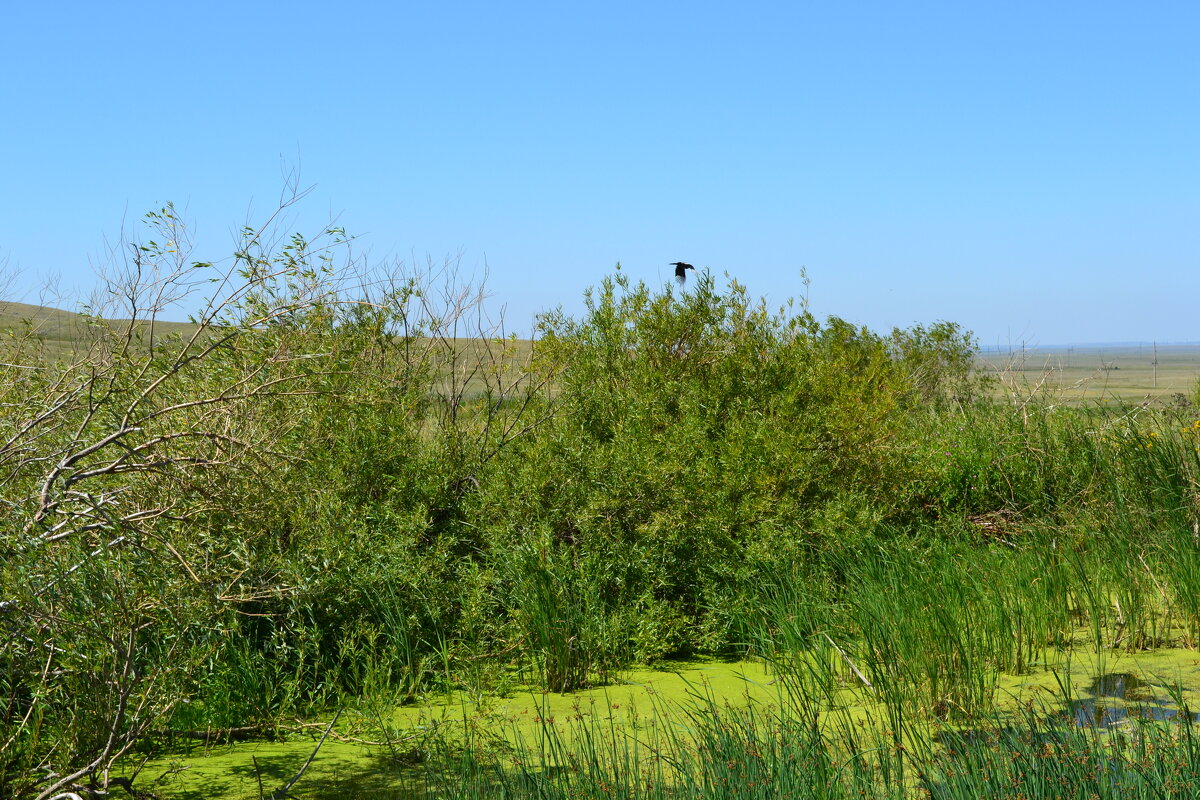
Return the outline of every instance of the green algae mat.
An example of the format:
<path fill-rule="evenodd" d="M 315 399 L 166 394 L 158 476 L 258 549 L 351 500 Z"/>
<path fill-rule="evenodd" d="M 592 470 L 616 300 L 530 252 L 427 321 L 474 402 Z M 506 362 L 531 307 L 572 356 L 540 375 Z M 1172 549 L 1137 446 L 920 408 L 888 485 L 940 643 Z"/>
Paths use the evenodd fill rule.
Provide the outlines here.
<path fill-rule="evenodd" d="M 698 713 L 737 713 L 741 710 L 776 708 L 791 701 L 788 685 L 761 662 L 707 662 L 678 663 L 675 668 L 631 670 L 607 685 L 567 694 L 529 692 L 500 697 L 455 695 L 386 711 L 386 720 L 366 708 L 345 709 L 323 742 L 329 719 L 313 721 L 276 738 L 217 744 L 194 741 L 176 751 L 130 760 L 127 775 L 137 771 L 136 786 L 158 797 L 184 800 L 274 797 L 304 770 L 289 792 L 292 797 L 429 797 L 430 748 L 482 748 L 505 753 L 514 765 L 530 758 L 552 766 L 561 749 L 598 730 L 613 732 L 655 752 L 682 746 Z M 1181 720 L 1200 693 L 1200 654 L 1191 650 L 1165 649 L 1146 653 L 1076 655 L 1027 675 L 1000 677 L 996 690 L 997 713 L 1039 707 L 1070 725 L 1118 730 L 1132 719 Z M 869 729 L 885 727 L 888 715 L 866 686 L 850 682 L 826 699 L 827 713 Z M 944 730 L 953 724 L 932 719 L 931 726 Z"/>

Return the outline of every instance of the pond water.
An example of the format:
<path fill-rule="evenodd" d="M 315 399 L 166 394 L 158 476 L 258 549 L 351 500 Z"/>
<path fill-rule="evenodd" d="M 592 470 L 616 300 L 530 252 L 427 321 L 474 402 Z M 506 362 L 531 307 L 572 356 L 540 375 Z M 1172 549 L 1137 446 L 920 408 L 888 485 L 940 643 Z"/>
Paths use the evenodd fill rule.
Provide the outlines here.
<path fill-rule="evenodd" d="M 427 703 L 390 709 L 391 719 L 386 722 L 396 735 L 392 742 L 379 741 L 377 719 L 372 727 L 352 710 L 346 711 L 297 786 L 299 795 L 314 797 L 394 797 L 423 796 L 425 769 L 413 763 L 412 754 L 433 735 L 456 739 L 466 735 L 536 742 L 543 725 L 553 726 L 569 738 L 580 722 L 631 729 L 656 724 L 656 712 L 714 699 L 722 705 L 738 706 L 779 701 L 783 688 L 760 662 L 696 661 L 652 669 L 629 670 L 608 685 L 566 694 L 531 691 L 503 697 L 469 697 L 460 694 L 430 699 Z M 218 745 L 195 742 L 185 751 L 149 760 L 135 780 L 137 787 L 177 800 L 260 798 L 281 788 L 299 771 L 314 749 L 323 727 L 314 725 L 306 734 L 290 736 L 286 741 L 247 741 Z"/>
<path fill-rule="evenodd" d="M 301 795 L 313 797 L 357 796 L 388 797 L 422 795 L 426 775 L 414 757 L 433 737 L 500 742 L 536 742 L 544 726 L 552 726 L 569 739 L 582 723 L 639 731 L 659 725 L 686 724 L 686 709 L 713 705 L 732 708 L 786 702 L 786 689 L 761 662 L 706 662 L 677 663 L 669 668 L 630 670 L 608 685 L 569 694 L 554 694 L 530 691 L 503 697 L 468 697 L 461 695 L 433 698 L 424 704 L 385 709 L 369 720 L 362 709 L 347 709 L 296 788 Z M 1183 713 L 1173 698 L 1200 707 L 1200 654 L 1190 650 L 1162 650 L 1128 656 L 1067 657 L 1043 670 L 1020 676 L 1000 676 L 996 700 L 1000 709 L 1040 704 L 1078 725 L 1108 728 L 1132 723 L 1131 717 L 1172 721 Z M 304 734 L 290 735 L 286 741 L 251 741 L 215 746 L 197 741 L 184 751 L 153 758 L 144 764 L 135 785 L 164 797 L 185 800 L 266 797 L 290 781 L 312 753 L 323 726 L 315 724 Z M 834 700 L 865 719 L 881 719 L 881 710 L 850 685 Z M 380 722 L 392 732 L 390 741 L 380 741 Z"/>
<path fill-rule="evenodd" d="M 1132 717 L 1161 721 L 1180 719 L 1185 713 L 1194 721 L 1200 721 L 1200 713 L 1180 709 L 1171 698 L 1169 690 L 1163 686 L 1155 685 L 1131 673 L 1107 673 L 1095 677 L 1087 689 L 1088 695 L 1070 703 L 1070 715 L 1078 726 L 1112 727 L 1127 723 Z"/>

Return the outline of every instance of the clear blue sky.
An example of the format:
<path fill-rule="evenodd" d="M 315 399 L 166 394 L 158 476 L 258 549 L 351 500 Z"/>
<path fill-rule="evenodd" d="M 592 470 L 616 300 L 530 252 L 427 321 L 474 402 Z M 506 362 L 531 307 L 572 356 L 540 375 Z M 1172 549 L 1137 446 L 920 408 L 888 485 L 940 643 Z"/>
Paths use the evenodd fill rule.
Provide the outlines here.
<path fill-rule="evenodd" d="M 813 309 L 881 329 L 949 318 L 975 331 L 983 342 L 1200 341 L 1200 2 L 1189 2 L 501 3 L 368 2 L 208 3 L 6 2 L 0 40 L 3 122 L 0 126 L 0 256 L 18 276 L 10 298 L 34 302 L 41 277 L 60 273 L 63 289 L 92 287 L 91 268 L 122 226 L 169 199 L 184 208 L 199 230 L 197 258 L 215 260 L 230 252 L 230 230 L 269 211 L 281 187 L 281 166 L 300 165 L 303 183 L 316 185 L 295 222 L 307 230 L 334 214 L 376 259 L 461 253 L 465 270 L 490 268 L 489 289 L 520 330 L 537 311 L 559 305 L 576 312 L 583 291 L 620 263 L 633 276 L 666 281 L 675 259 L 729 274 L 774 301 L 802 293 L 800 270 L 808 268 Z"/>

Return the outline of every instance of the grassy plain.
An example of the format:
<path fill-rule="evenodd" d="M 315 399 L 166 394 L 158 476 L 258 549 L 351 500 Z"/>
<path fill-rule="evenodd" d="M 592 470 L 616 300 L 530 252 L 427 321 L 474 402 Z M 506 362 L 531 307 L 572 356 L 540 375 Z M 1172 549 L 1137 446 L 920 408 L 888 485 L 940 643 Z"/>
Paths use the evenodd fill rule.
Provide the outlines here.
<path fill-rule="evenodd" d="M 1178 396 L 1193 397 L 1200 375 L 1200 344 L 1160 344 L 1146 343 L 1133 345 L 1081 345 L 1066 347 L 1045 347 L 981 352 L 977 358 L 979 368 L 999 378 L 998 392 L 1013 398 L 1024 399 L 1034 393 L 1068 402 L 1121 402 L 1134 404 L 1147 399 L 1174 403 Z"/>
<path fill-rule="evenodd" d="M 45 360 L 73 361 L 86 353 L 89 345 L 96 338 L 89 332 L 90 320 L 79 313 L 50 307 L 0 300 L 0 335 L 7 335 L 26 342 L 27 346 L 35 348 Z M 113 318 L 99 322 L 113 330 L 122 330 L 132 324 L 137 333 L 136 338 L 147 345 L 154 338 L 176 335 L 184 337 L 191 335 L 197 328 L 196 324 L 184 322 L 139 320 L 135 324 L 128 319 Z"/>

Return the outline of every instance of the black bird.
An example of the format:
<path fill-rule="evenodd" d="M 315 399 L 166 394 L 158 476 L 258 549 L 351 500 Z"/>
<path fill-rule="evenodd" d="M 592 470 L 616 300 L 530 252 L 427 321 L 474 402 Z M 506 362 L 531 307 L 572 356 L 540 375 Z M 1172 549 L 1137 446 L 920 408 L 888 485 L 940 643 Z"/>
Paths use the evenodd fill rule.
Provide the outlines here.
<path fill-rule="evenodd" d="M 685 262 L 672 262 L 671 265 L 675 267 L 675 277 L 677 282 L 682 286 L 686 280 L 686 270 L 696 268 L 692 265 Z"/>

